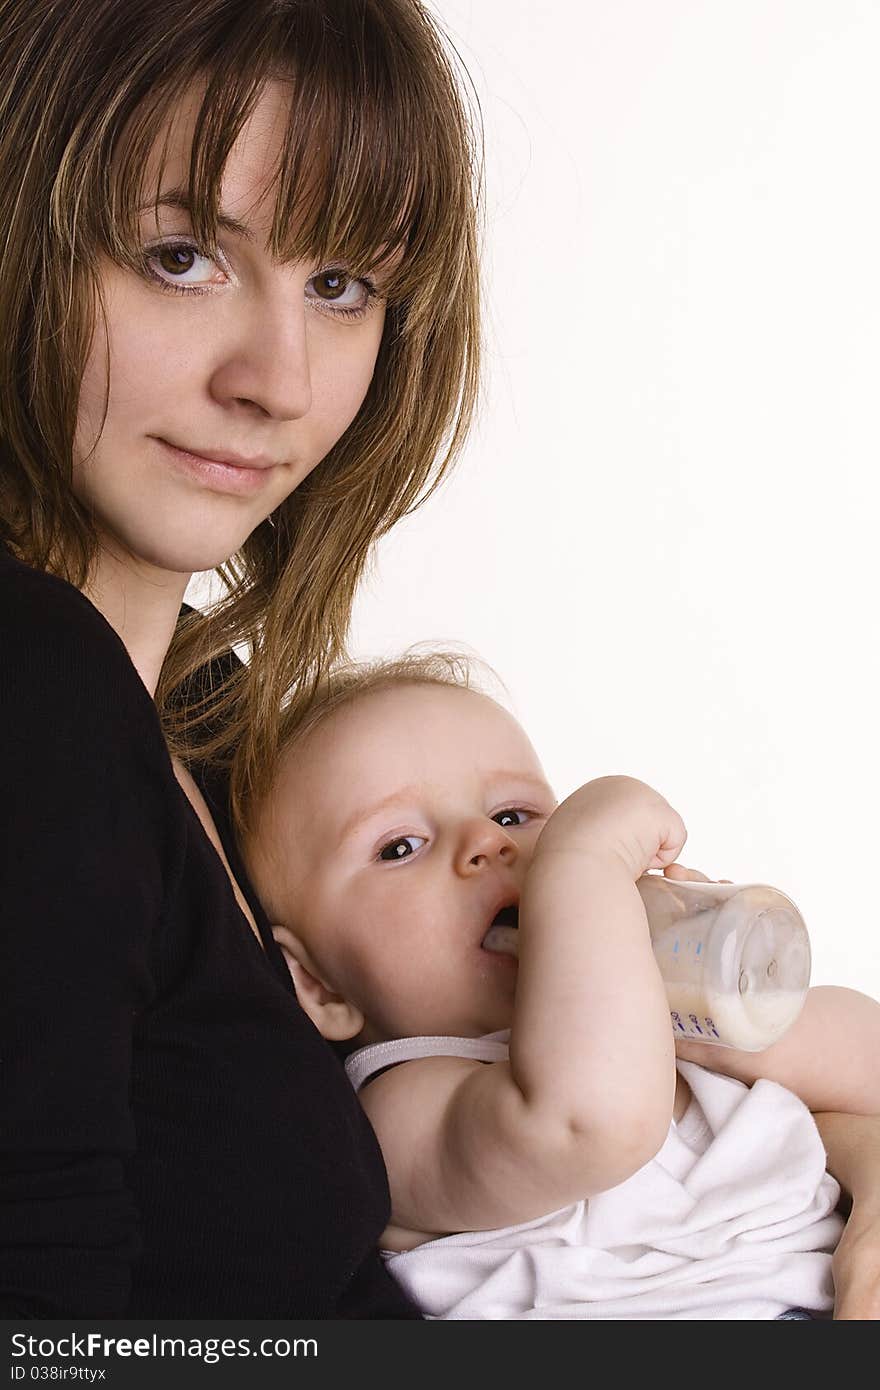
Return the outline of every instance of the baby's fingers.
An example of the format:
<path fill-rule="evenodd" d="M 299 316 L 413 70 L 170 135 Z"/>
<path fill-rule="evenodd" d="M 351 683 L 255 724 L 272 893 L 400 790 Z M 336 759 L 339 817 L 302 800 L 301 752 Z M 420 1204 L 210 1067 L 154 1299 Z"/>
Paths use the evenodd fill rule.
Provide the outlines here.
<path fill-rule="evenodd" d="M 689 868 L 677 862 L 666 866 L 663 871 L 665 876 L 676 881 L 713 882 L 710 878 L 698 870 Z M 727 879 L 713 880 L 720 883 L 731 883 L 734 881 Z"/>
<path fill-rule="evenodd" d="M 687 839 L 687 830 L 679 814 L 666 803 L 664 809 L 664 817 L 658 837 L 659 843 L 656 851 L 646 868 L 650 870 L 655 869 L 665 869 L 676 860 Z"/>

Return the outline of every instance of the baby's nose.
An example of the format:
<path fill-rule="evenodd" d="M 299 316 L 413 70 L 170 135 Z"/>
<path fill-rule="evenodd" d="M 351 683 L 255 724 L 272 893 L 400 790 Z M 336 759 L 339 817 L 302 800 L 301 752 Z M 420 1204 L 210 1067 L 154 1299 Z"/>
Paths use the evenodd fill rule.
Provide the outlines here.
<path fill-rule="evenodd" d="M 458 857 L 459 870 L 463 872 L 472 872 L 493 863 L 513 864 L 517 855 L 517 847 L 512 839 L 501 826 L 491 821 L 481 820 L 468 826 L 463 834 Z"/>

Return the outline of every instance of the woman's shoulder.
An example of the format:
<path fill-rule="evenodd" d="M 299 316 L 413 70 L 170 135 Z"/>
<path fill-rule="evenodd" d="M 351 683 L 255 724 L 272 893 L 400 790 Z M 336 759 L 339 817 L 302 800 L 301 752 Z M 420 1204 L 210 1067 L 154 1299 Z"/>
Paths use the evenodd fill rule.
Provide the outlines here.
<path fill-rule="evenodd" d="M 93 634 L 97 640 L 107 641 L 115 636 L 108 623 L 89 600 L 70 583 L 50 573 L 38 570 L 15 557 L 0 543 L 0 618 L 4 622 L 4 636 L 7 626 L 14 631 L 41 633 L 56 626 L 65 631 L 72 629 L 81 637 Z"/>
<path fill-rule="evenodd" d="M 92 690 L 110 681 L 118 697 L 126 688 L 136 693 L 139 686 L 147 706 L 153 705 L 120 638 L 96 607 L 76 587 L 54 575 L 38 570 L 16 559 L 0 544 L 0 659 L 9 672 L 16 671 L 20 678 L 51 679 L 54 671 L 61 680 L 87 681 Z"/>
<path fill-rule="evenodd" d="M 0 545 L 0 666 L 4 672 L 0 691 L 6 720 L 13 719 L 20 737 L 28 726 L 62 735 L 66 727 L 92 743 L 114 748 L 122 737 L 141 741 L 139 759 L 146 753 L 167 756 L 156 709 L 117 633 L 93 604 L 70 583 L 20 562 Z"/>

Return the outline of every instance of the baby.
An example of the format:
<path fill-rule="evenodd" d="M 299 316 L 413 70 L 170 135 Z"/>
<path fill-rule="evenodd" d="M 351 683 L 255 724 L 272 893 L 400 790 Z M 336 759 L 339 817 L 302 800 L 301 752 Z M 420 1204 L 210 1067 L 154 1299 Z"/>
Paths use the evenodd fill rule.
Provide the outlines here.
<path fill-rule="evenodd" d="M 687 837 L 680 815 L 657 792 L 630 777 L 602 777 L 557 803 L 528 738 L 507 710 L 472 687 L 454 659 L 434 656 L 341 672 L 292 733 L 268 796 L 252 812 L 245 859 L 288 961 L 299 1000 L 325 1038 L 357 1045 L 345 1064 L 384 1150 L 393 1212 L 382 1242 L 394 1274 L 430 1318 L 756 1319 L 831 1315 L 831 1256 L 841 1231 L 837 1184 L 825 1171 L 825 1152 L 807 1106 L 764 1070 L 772 1051 L 784 1081 L 812 1058 L 809 1008 L 780 1045 L 760 1057 L 690 1043 L 675 1051 L 668 1006 L 635 880 L 651 869 L 687 876 L 674 862 Z M 707 1070 L 711 1065 L 737 1071 L 742 1080 Z"/>

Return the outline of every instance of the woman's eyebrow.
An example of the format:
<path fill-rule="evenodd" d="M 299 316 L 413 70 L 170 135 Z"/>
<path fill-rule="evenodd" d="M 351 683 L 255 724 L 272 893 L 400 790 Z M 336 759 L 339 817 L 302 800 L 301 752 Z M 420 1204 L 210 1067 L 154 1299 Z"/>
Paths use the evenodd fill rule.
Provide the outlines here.
<path fill-rule="evenodd" d="M 172 188 L 161 193 L 156 199 L 145 204 L 138 210 L 142 213 L 163 206 L 170 207 L 183 211 L 190 217 L 192 216 L 192 204 L 185 188 Z M 245 223 L 222 212 L 218 212 L 217 225 L 222 229 L 238 236 L 249 242 L 255 241 L 255 234 Z"/>

